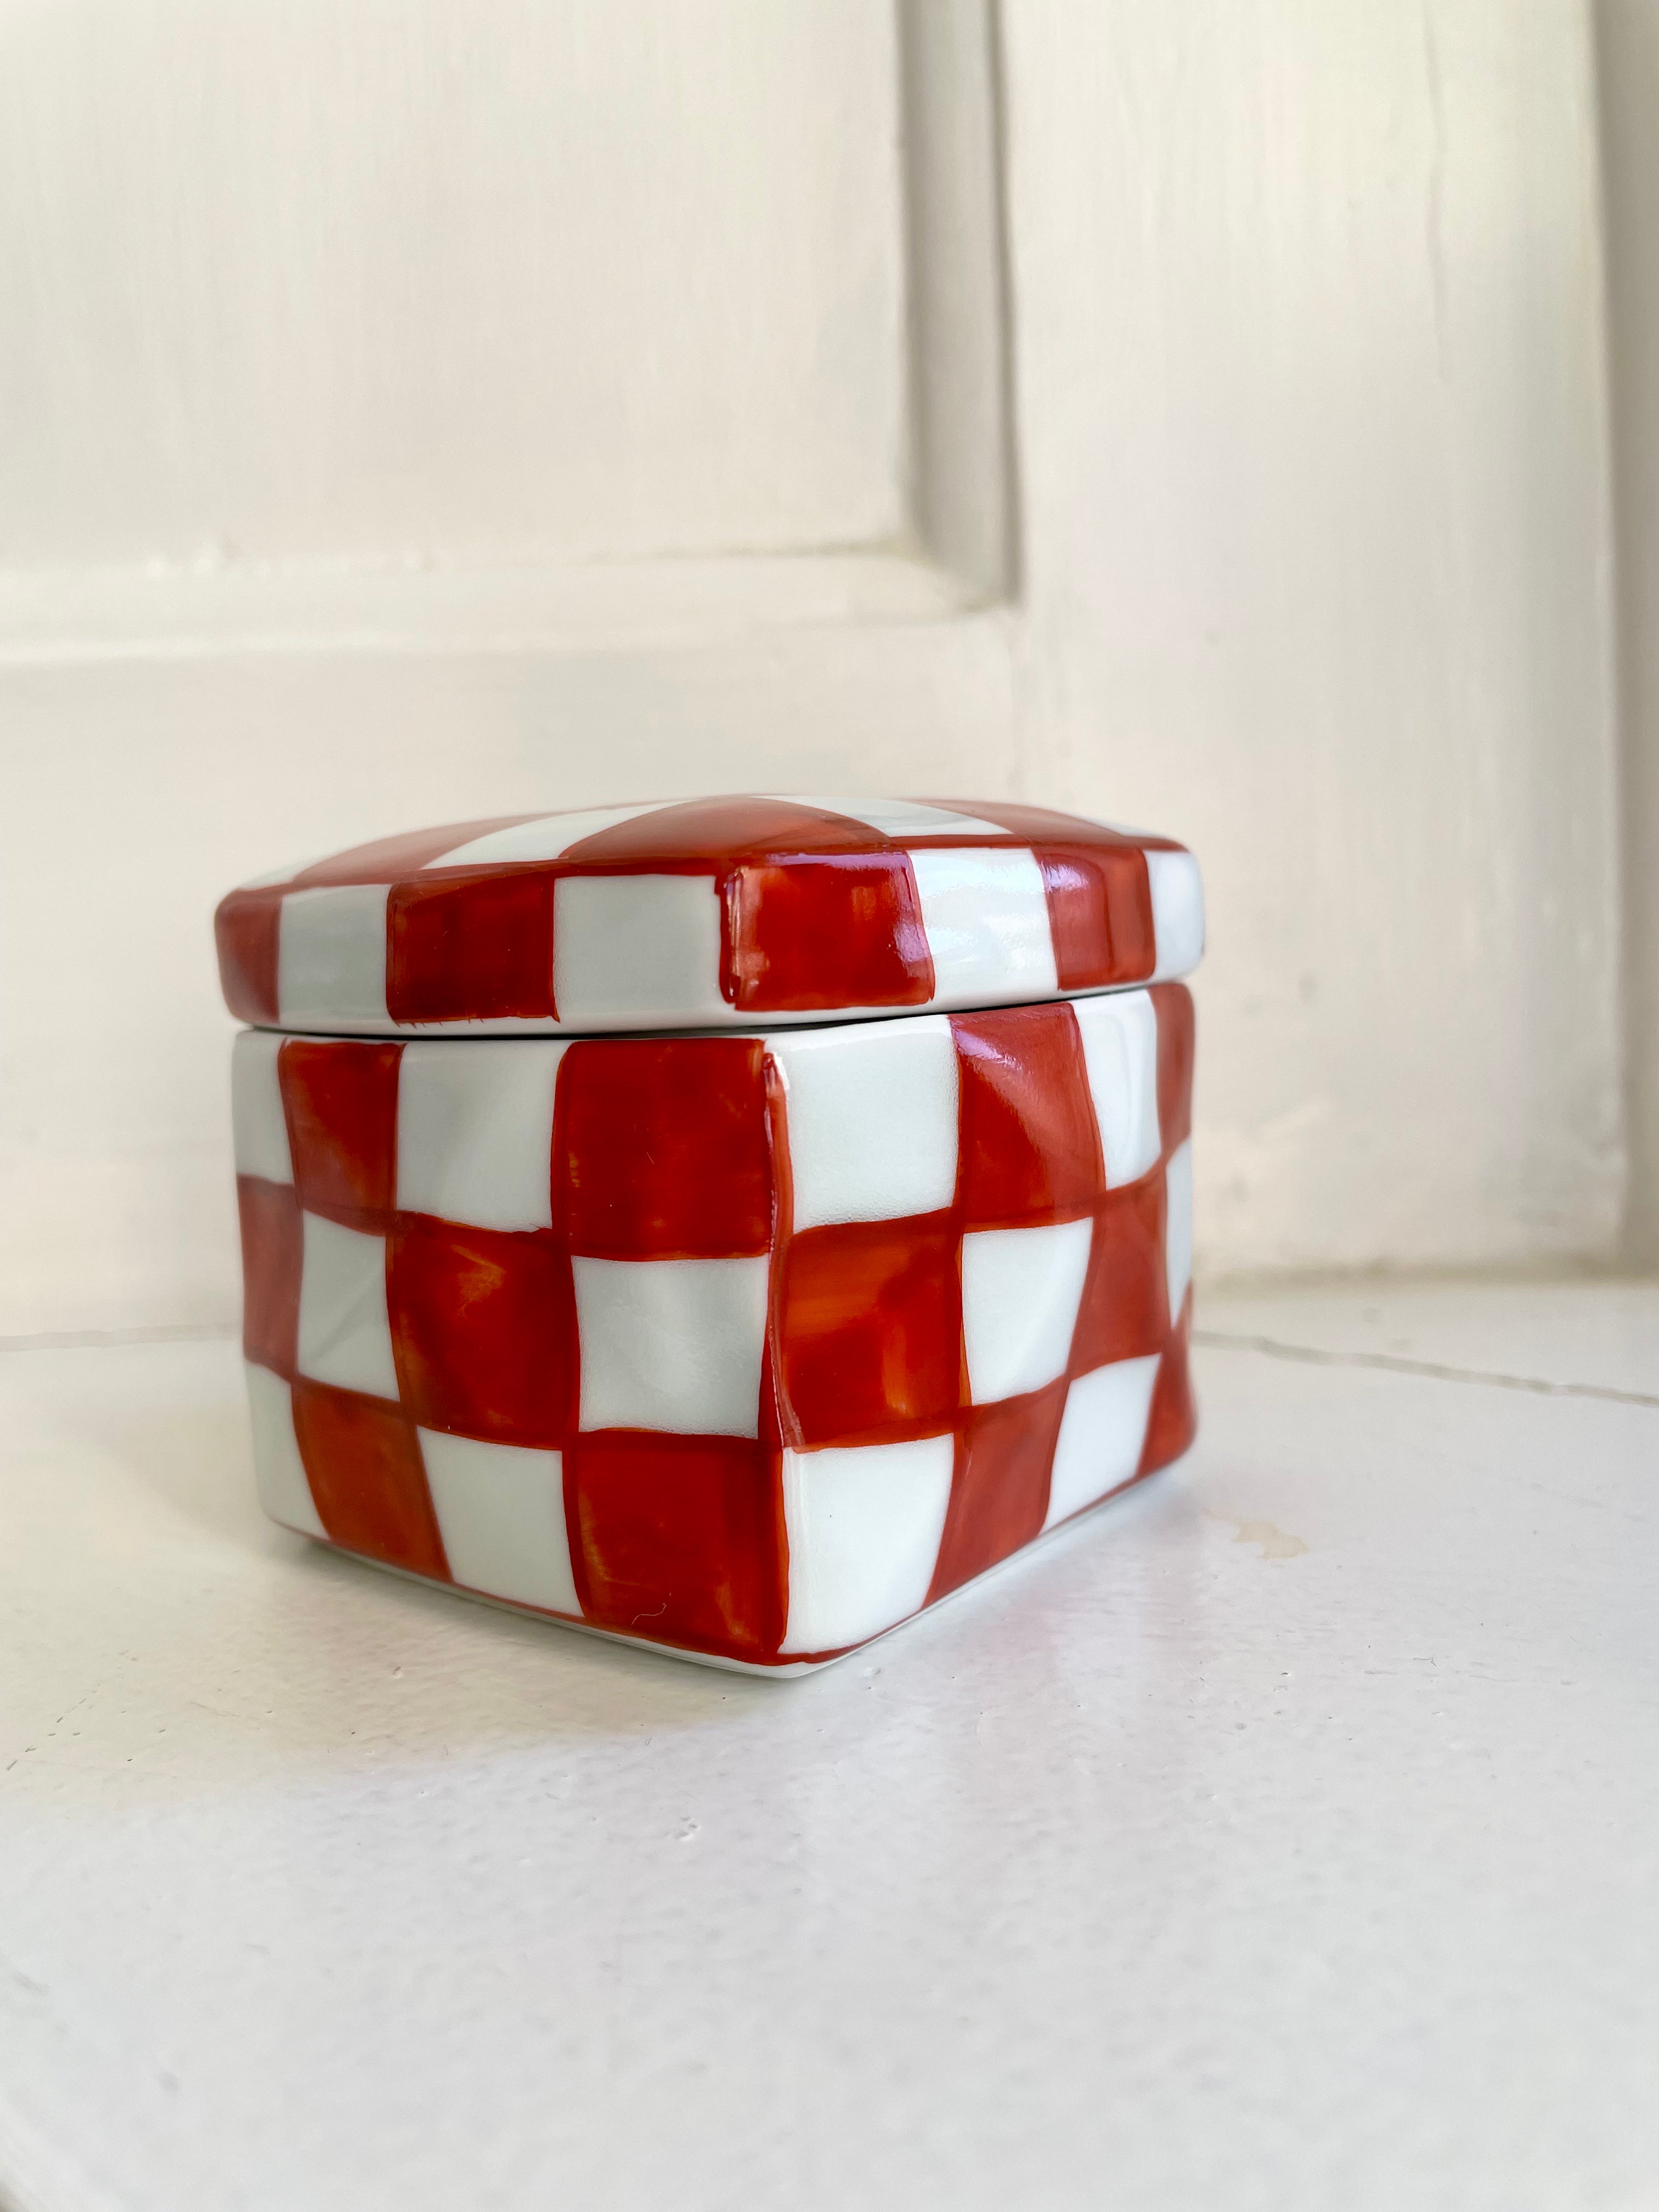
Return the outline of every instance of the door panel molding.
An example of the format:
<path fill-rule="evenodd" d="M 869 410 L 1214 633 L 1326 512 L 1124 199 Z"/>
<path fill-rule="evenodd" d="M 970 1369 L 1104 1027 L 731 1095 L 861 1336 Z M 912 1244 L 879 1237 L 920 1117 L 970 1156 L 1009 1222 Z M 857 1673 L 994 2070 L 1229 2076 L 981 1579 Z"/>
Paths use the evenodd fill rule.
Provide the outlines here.
<path fill-rule="evenodd" d="M 193 560 L 30 567 L 0 571 L 0 664 L 27 665 L 251 651 L 579 651 L 621 646 L 646 649 L 787 626 L 938 622 L 1006 601 L 1014 594 L 1017 534 L 996 21 L 994 0 L 894 0 L 904 283 L 903 368 L 908 404 L 901 465 L 902 523 L 890 537 L 845 547 L 623 556 L 471 558 L 434 551 L 261 558 L 211 550 Z"/>
<path fill-rule="evenodd" d="M 935 0 L 898 0 L 913 477 L 910 505 L 925 554 L 983 603 L 1014 597 L 1018 580 L 1018 524 L 999 22 L 994 0 L 964 0 L 943 7 Z"/>

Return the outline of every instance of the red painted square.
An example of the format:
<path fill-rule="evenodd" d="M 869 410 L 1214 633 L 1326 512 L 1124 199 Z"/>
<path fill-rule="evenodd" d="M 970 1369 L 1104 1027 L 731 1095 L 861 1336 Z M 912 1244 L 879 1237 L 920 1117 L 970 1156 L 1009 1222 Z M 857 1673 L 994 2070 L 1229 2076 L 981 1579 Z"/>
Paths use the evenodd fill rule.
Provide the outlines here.
<path fill-rule="evenodd" d="M 228 1008 L 239 1019 L 253 1024 L 275 1024 L 279 1018 L 278 961 L 281 890 L 271 889 L 233 891 L 222 901 L 215 915 L 215 931 L 222 993 Z"/>
<path fill-rule="evenodd" d="M 605 829 L 572 845 L 562 857 L 570 864 L 611 863 L 696 867 L 702 872 L 737 860 L 776 854 L 868 848 L 877 839 L 868 828 L 838 815 L 793 800 L 733 795 L 674 803 Z"/>
<path fill-rule="evenodd" d="M 787 1607 L 787 1555 L 777 1455 L 759 1443 L 743 1440 L 615 1432 L 576 1440 L 566 1454 L 566 1510 L 575 1578 L 585 1618 L 601 1626 L 749 1661 L 775 1656 L 783 1635 Z"/>
<path fill-rule="evenodd" d="M 280 1048 L 278 1070 L 301 1206 L 370 1234 L 383 1232 L 394 1199 L 398 1073 L 402 1046 L 355 1042 L 290 1039 Z"/>
<path fill-rule="evenodd" d="M 763 1046 L 741 1037 L 593 1041 L 573 1045 L 560 1068 L 554 1202 L 562 1194 L 570 1249 L 583 1255 L 620 1259 L 756 1255 L 768 1250 L 772 1235 L 772 1183 Z"/>
<path fill-rule="evenodd" d="M 1031 1395 L 968 1411 L 959 1430 L 951 1500 L 928 1602 L 934 1601 L 1030 1542 L 1041 1532 L 1047 1510 L 1051 1462 L 1068 1387 L 1064 1381 Z"/>
<path fill-rule="evenodd" d="M 573 1425 L 577 1368 L 577 1339 L 570 1262 L 562 1241 L 549 1231 L 510 1234 L 406 1214 L 398 1218 L 388 1243 L 388 1309 L 402 1403 L 418 1426 L 520 1445 L 557 1448 Z"/>
<path fill-rule="evenodd" d="M 1073 1375 L 1090 1371 L 1109 1362 L 1153 1354 L 1162 1349 L 1168 1329 L 1166 1273 L 1164 1250 L 1164 1188 L 1161 1174 L 1108 1194 L 1097 1213 L 1089 1265 L 1074 1334 L 1069 1370 Z"/>
<path fill-rule="evenodd" d="M 1186 986 L 1177 982 L 1156 986 L 1150 994 L 1156 1011 L 1158 1030 L 1158 1079 L 1160 1132 L 1165 1158 L 1190 1135 L 1195 1047 L 1195 1019 L 1193 999 Z"/>
<path fill-rule="evenodd" d="M 1071 1218 L 1089 1208 L 1104 1189 L 1104 1176 L 1079 1035 L 1069 1006 L 1032 1006 L 952 1018 L 961 1081 L 957 1204 L 966 1227 L 1005 1226 Z"/>
<path fill-rule="evenodd" d="M 1156 933 L 1146 853 L 1138 847 L 1126 845 L 1104 851 L 1097 857 L 1105 881 L 1112 956 L 1112 980 L 1121 983 L 1149 978 L 1157 965 Z"/>
<path fill-rule="evenodd" d="M 1165 1465 L 1188 1449 L 1195 1436 L 1197 1421 L 1195 1401 L 1190 1381 L 1189 1343 L 1191 1297 L 1188 1292 L 1179 1322 L 1168 1340 L 1155 1382 L 1139 1474 L 1147 1474 Z"/>
<path fill-rule="evenodd" d="M 514 1018 L 550 1018 L 554 1013 L 551 975 L 553 874 L 524 869 L 494 877 L 407 882 L 394 886 L 388 902 L 387 1007 L 392 1020 L 406 1023 Z"/>
<path fill-rule="evenodd" d="M 245 1358 L 288 1379 L 295 1374 L 302 1244 L 301 1211 L 293 1186 L 239 1175 L 237 1190 L 244 1285 L 243 1346 Z"/>
<path fill-rule="evenodd" d="M 448 1579 L 448 1571 L 413 1424 L 399 1407 L 301 1378 L 293 1389 L 295 1427 L 302 1460 L 319 1516 L 330 1538 L 346 1547 L 428 1577 Z"/>
<path fill-rule="evenodd" d="M 1141 980 L 1152 974 L 1157 961 L 1148 871 L 1142 852 L 1128 843 L 1091 847 L 1044 842 L 1036 848 L 1047 894 L 1060 988 L 1077 989 Z"/>
<path fill-rule="evenodd" d="M 726 1000 L 740 1009 L 754 1012 L 923 1005 L 933 996 L 934 976 L 913 872 L 902 853 L 772 866 L 749 864 L 732 872 L 726 887 L 722 987 Z"/>
<path fill-rule="evenodd" d="M 963 1401 L 958 1230 L 951 1221 L 935 1218 L 821 1227 L 791 1238 L 782 1258 L 778 1328 L 781 1415 L 790 1442 L 812 1446 L 936 1432 Z"/>

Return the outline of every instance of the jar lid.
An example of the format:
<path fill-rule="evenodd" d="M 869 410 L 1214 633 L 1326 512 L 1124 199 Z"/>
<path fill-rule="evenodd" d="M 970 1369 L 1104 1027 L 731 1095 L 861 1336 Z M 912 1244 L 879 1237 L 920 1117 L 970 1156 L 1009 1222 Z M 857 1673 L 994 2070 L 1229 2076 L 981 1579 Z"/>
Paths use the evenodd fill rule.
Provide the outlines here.
<path fill-rule="evenodd" d="M 773 1024 L 1044 1000 L 1181 976 L 1197 964 L 1203 945 L 1203 902 L 1196 862 L 1178 843 L 1041 808 L 1012 804 L 741 796 L 514 817 L 396 836 L 243 885 L 222 900 L 215 919 L 222 988 L 232 1012 L 256 1025 L 332 1033 L 583 1033 Z"/>

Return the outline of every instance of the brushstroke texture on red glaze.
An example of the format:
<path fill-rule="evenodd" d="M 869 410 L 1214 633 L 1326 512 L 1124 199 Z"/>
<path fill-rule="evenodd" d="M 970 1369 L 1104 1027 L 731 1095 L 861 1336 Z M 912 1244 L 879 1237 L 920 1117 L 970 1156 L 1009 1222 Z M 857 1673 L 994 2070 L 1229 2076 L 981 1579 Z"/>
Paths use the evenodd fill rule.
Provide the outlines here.
<path fill-rule="evenodd" d="M 281 1085 L 299 1201 L 305 1211 L 370 1234 L 384 1229 L 393 1203 L 397 1096 L 401 1047 L 359 1043 L 344 1051 L 329 1043 L 295 1038 L 283 1044 L 280 1054 Z"/>
<path fill-rule="evenodd" d="M 744 1012 L 922 1006 L 933 995 L 934 975 L 912 868 L 900 857 L 830 857 L 768 865 L 751 863 L 732 871 L 726 882 L 722 988 L 726 1000 Z"/>
<path fill-rule="evenodd" d="M 301 1380 L 293 1385 L 294 1422 L 301 1457 L 319 1517 L 331 1540 L 345 1548 L 434 1579 L 448 1579 L 447 1565 L 431 1503 L 414 1423 L 400 1407 L 363 1395 Z"/>
<path fill-rule="evenodd" d="M 386 1000 L 390 1018 L 401 1024 L 435 1024 L 461 1020 L 550 1019 L 555 1017 L 550 956 L 554 876 L 550 870 L 533 869 L 482 878 L 404 882 L 393 886 L 388 900 Z"/>
<path fill-rule="evenodd" d="M 763 1048 L 757 1040 L 721 1038 L 633 1039 L 622 1052 L 599 1042 L 572 1046 L 561 1072 L 558 1180 L 570 1249 L 585 1255 L 617 1260 L 713 1257 L 765 1254 L 772 1236 L 772 1187 Z"/>
<path fill-rule="evenodd" d="M 1076 1015 L 1061 1003 L 933 1018 L 953 1046 L 957 1074 L 956 1180 L 949 1206 L 930 1212 L 795 1228 L 790 1092 L 763 1039 L 744 1036 L 584 1039 L 562 1050 L 545 1129 L 547 1227 L 501 1230 L 404 1208 L 398 1200 L 399 1042 L 293 1037 L 282 1043 L 275 1074 L 295 1181 L 240 1176 L 246 1358 L 289 1386 L 295 1443 L 323 1528 L 334 1544 L 442 1581 L 450 1577 L 420 1435 L 513 1449 L 514 1480 L 544 1482 L 547 1526 L 562 1524 L 576 1603 L 549 1607 L 615 1632 L 763 1667 L 786 1663 L 792 1571 L 784 1507 L 784 1456 L 949 1438 L 953 1470 L 927 1601 L 939 1599 L 1034 1540 L 1049 1519 L 1050 1471 L 1073 1385 L 1116 1363 L 1157 1363 L 1141 1446 L 1118 1486 L 1178 1457 L 1195 1427 L 1188 1358 L 1191 1294 L 1168 1312 L 1170 1164 L 1189 1131 L 1194 1021 L 1184 986 L 1154 988 L 1159 1151 L 1136 1182 L 1108 1188 Z M 582 1425 L 583 1324 L 574 1270 L 598 1264 L 646 1281 L 675 1263 L 716 1269 L 709 1360 L 756 1378 L 744 1434 Z M 1060 1372 L 988 1403 L 975 1403 L 966 1348 L 964 1238 L 1087 1224 L 1086 1266 Z M 298 1370 L 308 1214 L 355 1232 L 386 1280 L 383 1318 L 372 1278 L 356 1288 L 344 1328 L 386 1334 L 396 1397 L 342 1388 Z M 641 1387 L 653 1386 L 673 1346 L 653 1348 L 649 1302 L 639 1310 Z"/>
<path fill-rule="evenodd" d="M 933 1603 L 1031 1542 L 1042 1530 L 1048 1505 L 1049 1471 L 1068 1387 L 1063 1380 L 1034 1394 L 969 1410 L 959 1425 L 949 1510 L 928 1599 Z"/>
<path fill-rule="evenodd" d="M 576 1334 L 570 1260 L 565 1241 L 550 1231 L 501 1232 L 409 1213 L 400 1218 L 388 1243 L 386 1267 L 389 1322 L 402 1402 L 421 1428 L 536 1448 L 557 1448 L 569 1434 L 574 1417 Z"/>
<path fill-rule="evenodd" d="M 283 893 L 279 889 L 249 889 L 231 891 L 220 903 L 216 915 L 216 942 L 222 994 L 232 1014 L 252 1024 L 273 1025 L 279 1020 L 278 958 Z"/>
<path fill-rule="evenodd" d="M 1052 811 L 998 802 L 901 818 L 894 836 L 855 816 L 796 799 L 737 797 L 661 805 L 567 842 L 556 817 L 505 817 L 378 840 L 227 896 L 215 920 L 222 982 L 228 1005 L 248 1023 L 366 1034 L 461 1024 L 559 1026 L 553 983 L 558 884 L 572 879 L 707 876 L 720 903 L 720 946 L 703 975 L 678 975 L 685 1024 L 707 1025 L 712 1011 L 728 1026 L 765 1014 L 798 1016 L 1024 999 L 1030 966 L 1010 965 L 1006 990 L 988 978 L 983 946 L 971 962 L 972 993 L 966 999 L 949 965 L 952 924 L 945 923 L 945 952 L 932 943 L 912 854 L 945 851 L 1025 856 L 1042 884 L 1058 993 L 1140 983 L 1161 967 L 1146 856 L 1182 851 L 1167 839 L 1123 832 Z M 295 926 L 313 951 L 331 931 L 385 933 L 380 949 L 354 939 L 350 959 L 301 958 L 284 981 L 284 910 L 289 896 L 382 887 L 387 890 L 383 926 L 375 906 L 302 909 Z"/>
<path fill-rule="evenodd" d="M 568 1456 L 565 1497 L 577 1588 L 584 1619 L 610 1629 L 756 1663 L 775 1656 L 784 1632 L 785 1544 L 775 1454 L 756 1442 L 611 1431 L 580 1438 Z"/>

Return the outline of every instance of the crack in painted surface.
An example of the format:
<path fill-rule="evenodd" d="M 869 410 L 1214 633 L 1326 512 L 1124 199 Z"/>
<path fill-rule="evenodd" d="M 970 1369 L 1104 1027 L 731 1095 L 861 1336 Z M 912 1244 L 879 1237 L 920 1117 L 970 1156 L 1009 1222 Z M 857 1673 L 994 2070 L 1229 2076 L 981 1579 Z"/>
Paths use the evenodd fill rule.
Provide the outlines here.
<path fill-rule="evenodd" d="M 1259 1335 L 1194 1328 L 1193 1342 L 1207 1347 L 1254 1352 L 1273 1358 L 1315 1365 L 1368 1368 L 1449 1382 L 1468 1383 L 1547 1395 L 1591 1399 L 1659 1410 L 1659 1393 L 1644 1393 L 1592 1383 L 1552 1381 L 1377 1352 L 1334 1351 Z"/>
<path fill-rule="evenodd" d="M 227 1322 L 195 1324 L 162 1324 L 103 1330 L 61 1331 L 0 1336 L 0 1354 L 47 1350 L 98 1348 L 216 1340 L 234 1338 L 240 1333 L 236 1323 Z"/>

